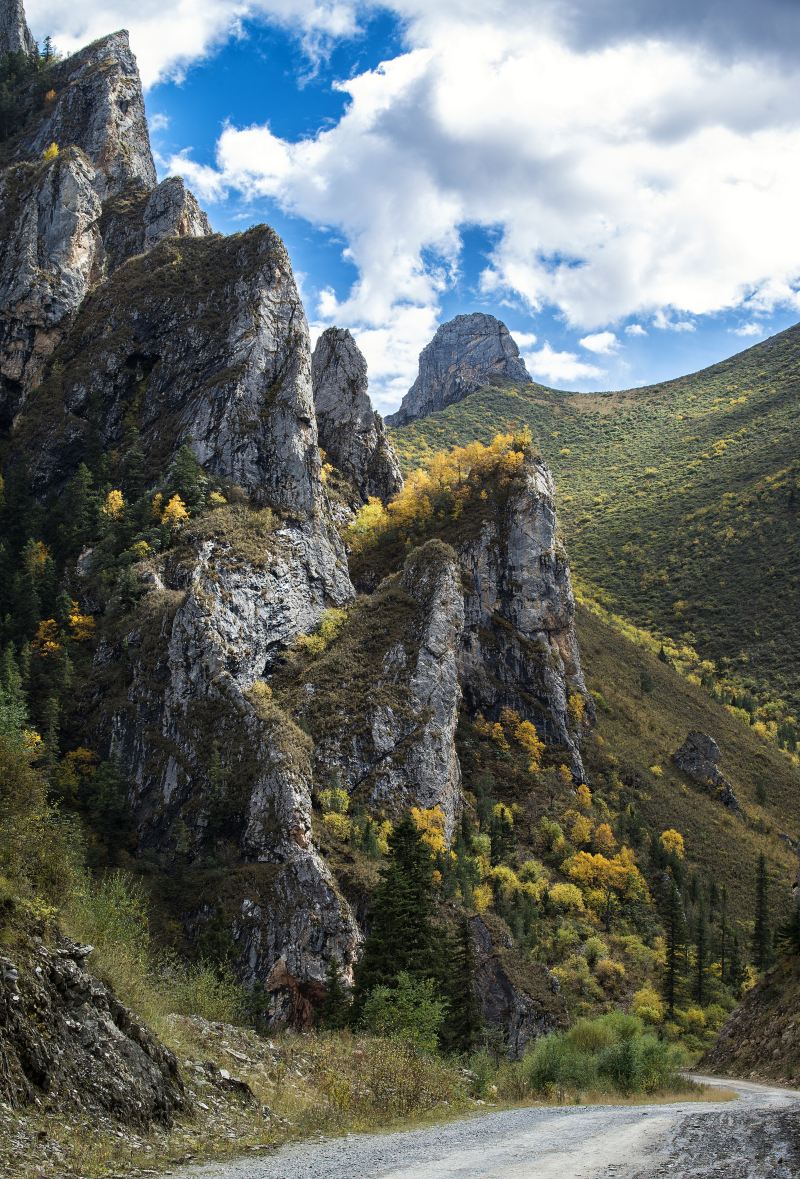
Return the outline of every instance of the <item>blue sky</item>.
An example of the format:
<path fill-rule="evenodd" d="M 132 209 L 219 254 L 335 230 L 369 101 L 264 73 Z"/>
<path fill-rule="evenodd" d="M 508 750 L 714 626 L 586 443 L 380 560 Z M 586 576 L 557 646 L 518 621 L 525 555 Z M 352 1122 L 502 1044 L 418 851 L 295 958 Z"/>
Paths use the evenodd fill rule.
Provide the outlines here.
<path fill-rule="evenodd" d="M 114 0 L 101 11 L 88 0 L 27 0 L 30 23 L 39 37 L 50 30 L 65 50 L 121 25 L 129 28 L 146 86 L 154 149 L 162 176 L 179 170 L 198 194 L 216 229 L 227 234 L 264 220 L 279 231 L 288 245 L 313 332 L 334 323 L 351 328 L 367 354 L 374 398 L 384 413 L 395 407 L 415 375 L 416 357 L 439 323 L 464 310 L 487 309 L 502 318 L 516 336 L 534 378 L 563 389 L 622 388 L 684 374 L 733 353 L 800 319 L 800 239 L 796 227 L 796 195 L 800 188 L 800 111 L 797 67 L 789 50 L 800 6 L 781 0 L 754 6 L 741 0 L 649 4 L 642 0 L 495 0 L 490 12 L 475 0 L 396 0 L 382 5 L 344 0 L 147 0 Z"/>

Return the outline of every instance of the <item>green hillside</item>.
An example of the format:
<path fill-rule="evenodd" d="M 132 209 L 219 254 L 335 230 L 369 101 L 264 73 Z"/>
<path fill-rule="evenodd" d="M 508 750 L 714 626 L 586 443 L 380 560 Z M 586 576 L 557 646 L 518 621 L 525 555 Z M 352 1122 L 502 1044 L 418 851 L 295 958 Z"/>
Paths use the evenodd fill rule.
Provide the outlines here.
<path fill-rule="evenodd" d="M 671 661 L 715 690 L 726 703 L 742 708 L 785 748 L 797 749 L 800 684 L 797 669 L 800 652 L 800 555 L 797 542 L 800 478 L 797 420 L 800 409 L 800 325 L 698 374 L 642 389 L 589 395 L 554 391 L 539 385 L 488 387 L 441 412 L 393 432 L 392 438 L 407 471 L 418 465 L 433 451 L 478 438 L 484 441 L 513 424 L 528 423 L 556 476 L 561 522 L 578 582 L 612 611 L 665 638 Z"/>

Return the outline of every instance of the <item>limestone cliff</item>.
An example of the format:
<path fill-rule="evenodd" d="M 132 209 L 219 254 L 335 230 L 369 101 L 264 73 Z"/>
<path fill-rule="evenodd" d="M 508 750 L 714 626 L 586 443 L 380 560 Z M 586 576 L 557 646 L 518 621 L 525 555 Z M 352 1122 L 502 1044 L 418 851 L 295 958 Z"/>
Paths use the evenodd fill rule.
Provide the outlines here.
<path fill-rule="evenodd" d="M 311 390 L 308 330 L 283 242 L 264 225 L 235 236 L 163 241 L 147 255 L 128 262 L 84 302 L 68 336 L 55 357 L 55 367 L 20 420 L 17 437 L 34 454 L 30 469 L 36 488 L 53 488 L 80 462 L 91 433 L 104 449 L 120 448 L 129 427 L 138 429 L 150 475 L 166 470 L 175 451 L 186 442 L 209 472 L 245 489 L 256 502 L 300 513 L 313 512 L 321 496 L 320 466 Z"/>
<path fill-rule="evenodd" d="M 518 349 L 505 324 L 491 315 L 476 312 L 458 316 L 439 327 L 433 339 L 420 354 L 418 376 L 396 413 L 386 418 L 387 424 L 399 426 L 444 408 L 475 390 L 496 380 L 531 381 Z"/>
<path fill-rule="evenodd" d="M 39 384 L 47 361 L 90 289 L 128 258 L 150 249 L 165 237 L 209 234 L 208 221 L 180 180 L 172 178 L 158 185 L 151 151 L 138 71 L 124 31 L 100 40 L 66 60 L 52 62 L 31 77 L 19 96 L 17 128 L 1 147 L 5 167 L 0 176 L 0 425 L 8 428 L 30 390 Z M 3 20 L 27 28 L 21 6 L 2 6 Z"/>
<path fill-rule="evenodd" d="M 369 397 L 366 361 L 348 330 L 329 328 L 319 337 L 312 359 L 312 375 L 319 440 L 329 462 L 351 482 L 360 501 L 365 502 L 371 495 L 387 502 L 400 490 L 403 482 L 399 464 L 386 434 L 382 419 L 374 410 Z"/>
<path fill-rule="evenodd" d="M 0 7 L 0 56 L 11 53 L 21 53 L 32 54 L 36 52 L 36 44 L 27 24 L 22 0 L 8 0 Z"/>
<path fill-rule="evenodd" d="M 579 747 L 582 723 L 591 719 L 592 706 L 583 677 L 574 625 L 575 604 L 566 553 L 557 535 L 554 489 L 551 473 L 544 463 L 533 458 L 525 463 L 520 481 L 495 516 L 486 516 L 477 534 L 459 545 L 465 596 L 465 622 L 460 655 L 460 668 L 465 701 L 471 712 L 495 717 L 505 705 L 534 721 L 546 743 L 567 749 L 575 778 L 582 779 L 583 771 Z"/>
<path fill-rule="evenodd" d="M 367 808 L 397 817 L 410 807 L 442 807 L 450 837 L 461 809 L 460 768 L 454 741 L 461 697 L 456 659 L 465 617 L 459 570 L 454 551 L 436 540 L 410 554 L 401 573 L 387 580 L 370 599 L 361 601 L 353 610 L 342 639 L 328 655 L 300 671 L 286 694 L 293 709 L 315 737 L 316 780 L 322 785 L 337 782 Z"/>

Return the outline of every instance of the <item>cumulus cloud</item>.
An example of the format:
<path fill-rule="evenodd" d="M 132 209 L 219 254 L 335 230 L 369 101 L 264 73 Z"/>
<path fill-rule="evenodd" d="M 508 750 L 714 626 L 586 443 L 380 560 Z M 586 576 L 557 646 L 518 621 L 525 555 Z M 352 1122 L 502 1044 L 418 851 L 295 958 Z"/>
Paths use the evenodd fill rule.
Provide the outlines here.
<path fill-rule="evenodd" d="M 764 329 L 762 325 L 754 321 L 750 321 L 732 329 L 733 333 L 741 337 L 756 337 L 764 334 Z"/>
<path fill-rule="evenodd" d="M 692 332 L 697 317 L 747 305 L 747 314 L 767 313 L 780 303 L 800 308 L 800 240 L 796 232 L 796 195 L 800 187 L 800 116 L 795 99 L 800 68 L 790 51 L 800 14 L 796 0 L 707 0 L 656 5 L 643 0 L 497 0 L 488 14 L 484 0 L 388 0 L 405 27 L 406 52 L 338 85 L 348 104 L 339 121 L 299 141 L 282 140 L 267 125 L 224 128 L 213 168 L 195 162 L 189 149 L 169 161 L 208 200 L 275 200 L 283 210 L 336 233 L 358 275 L 351 289 L 322 292 L 309 314 L 320 322 L 345 324 L 360 334 L 384 398 L 414 380 L 419 325 L 438 322 L 441 297 L 458 279 L 463 227 L 489 228 L 495 243 L 480 279 L 481 292 L 533 315 L 547 306 L 585 340 L 603 336 L 633 316 L 663 331 Z M 102 7 L 86 0 L 27 0 L 37 31 L 52 30 L 65 49 L 116 24 L 127 24 L 146 79 L 174 76 L 257 16 L 295 29 L 309 48 L 354 34 L 374 0 L 249 0 L 112 0 Z M 640 324 L 629 324 L 629 336 L 646 331 Z M 782 60 L 764 69 L 764 54 Z M 554 363 L 542 348 L 539 363 Z"/>
<path fill-rule="evenodd" d="M 575 354 L 569 351 L 558 351 L 553 349 L 547 341 L 539 350 L 524 352 L 523 358 L 531 375 L 542 380 L 561 386 L 571 383 L 582 383 L 586 381 L 595 380 L 603 375 L 603 370 L 593 365 L 584 362 Z"/>
<path fill-rule="evenodd" d="M 94 0 L 26 0 L 25 6 L 30 26 L 40 38 L 49 33 L 60 51 L 70 53 L 91 41 L 121 28 L 128 29 L 145 87 L 167 78 L 180 79 L 191 64 L 206 57 L 229 38 L 242 35 L 243 20 L 259 19 L 279 24 L 296 32 L 304 43 L 311 59 L 324 50 L 326 44 L 354 34 L 358 29 L 357 2 L 346 0 L 107 0 L 101 5 Z"/>
<path fill-rule="evenodd" d="M 528 332 L 512 331 L 512 336 L 518 347 L 523 350 L 532 348 L 537 342 L 537 338 L 536 334 Z"/>
<path fill-rule="evenodd" d="M 637 337 L 644 337 L 648 334 L 645 328 L 640 323 L 631 323 L 626 326 L 624 330 L 627 335 Z"/>
<path fill-rule="evenodd" d="M 696 324 L 690 320 L 675 318 L 670 310 L 659 309 L 655 314 L 653 318 L 653 326 L 660 330 L 679 332 L 694 332 L 696 329 Z"/>
<path fill-rule="evenodd" d="M 606 355 L 615 352 L 619 347 L 619 341 L 614 332 L 606 330 L 601 332 L 590 334 L 583 337 L 579 340 L 579 345 L 583 348 L 591 352 L 602 355 Z"/>

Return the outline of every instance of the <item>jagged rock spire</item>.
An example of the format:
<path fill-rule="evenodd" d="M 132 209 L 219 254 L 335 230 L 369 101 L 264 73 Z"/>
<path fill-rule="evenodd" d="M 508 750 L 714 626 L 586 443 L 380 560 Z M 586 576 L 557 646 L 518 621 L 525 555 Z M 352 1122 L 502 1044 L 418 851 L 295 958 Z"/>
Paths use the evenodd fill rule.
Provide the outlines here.
<path fill-rule="evenodd" d="M 477 312 L 459 316 L 440 326 L 432 340 L 420 354 L 418 377 L 405 397 L 398 411 L 386 419 L 388 425 L 398 426 L 442 409 L 473 391 L 497 379 L 530 382 L 530 378 L 517 346 L 505 324 L 492 315 Z"/>
<path fill-rule="evenodd" d="M 381 416 L 373 409 L 367 389 L 367 362 L 349 331 L 334 327 L 326 330 L 318 340 L 312 359 L 312 375 L 319 441 L 330 462 L 352 482 L 362 500 L 375 496 L 386 502 L 402 487 L 403 482 L 397 458 L 387 438 Z"/>
<path fill-rule="evenodd" d="M 0 0 L 0 56 L 10 53 L 24 52 L 30 54 L 36 53 L 36 43 L 28 27 L 22 0 Z"/>

